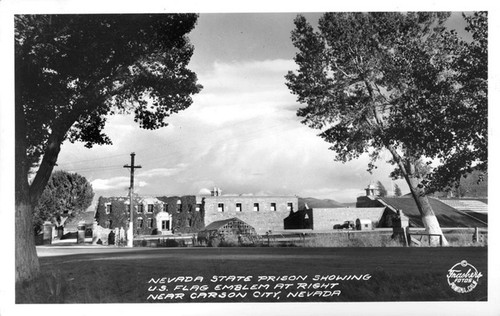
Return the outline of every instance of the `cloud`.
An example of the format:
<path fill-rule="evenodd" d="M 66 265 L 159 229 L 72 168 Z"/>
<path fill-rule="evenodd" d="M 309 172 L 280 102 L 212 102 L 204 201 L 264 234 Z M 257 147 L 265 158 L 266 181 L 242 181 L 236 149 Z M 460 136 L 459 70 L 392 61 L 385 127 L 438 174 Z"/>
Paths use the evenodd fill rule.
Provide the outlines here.
<path fill-rule="evenodd" d="M 243 194 L 296 195 L 335 199 L 341 201 L 354 201 L 359 192 L 371 181 L 386 179 L 392 167 L 388 167 L 382 162 L 373 175 L 367 173 L 367 156 L 345 164 L 334 161 L 335 154 L 328 149 L 329 145 L 317 136 L 318 132 L 302 124 L 291 109 L 298 106 L 286 87 L 284 76 L 288 69 L 294 69 L 291 61 L 271 60 L 234 63 L 216 63 L 212 69 L 199 74 L 200 81 L 205 87 L 202 93 L 196 96 L 191 107 L 170 117 L 168 127 L 152 131 L 139 129 L 130 116 L 111 118 L 107 129 L 113 136 L 114 145 L 109 148 L 98 146 L 90 150 L 69 143 L 70 151 L 63 147 L 61 164 L 67 163 L 78 168 L 93 184 L 96 191 L 102 190 L 109 194 L 126 194 L 129 183 L 128 172 L 122 165 L 130 163 L 130 152 L 136 152 L 135 163 L 143 167 L 136 172 L 136 191 L 148 195 L 187 195 L 205 192 L 204 188 L 220 187 L 225 194 Z M 102 161 L 93 161 L 90 157 L 102 157 Z"/>
<path fill-rule="evenodd" d="M 114 177 L 105 179 L 96 179 L 90 182 L 94 190 L 97 191 L 121 190 L 119 189 L 128 190 L 130 183 L 130 178 L 123 176 Z M 138 187 L 144 187 L 149 184 L 144 181 L 139 181 L 133 184 Z"/>
<path fill-rule="evenodd" d="M 187 164 L 178 164 L 178 166 L 174 168 L 155 168 L 144 171 L 137 174 L 138 177 L 146 178 L 157 177 L 169 177 L 178 173 L 182 170 L 187 167 Z"/>
<path fill-rule="evenodd" d="M 91 182 L 93 189 L 99 191 L 103 191 L 111 189 L 115 189 L 117 186 L 122 187 L 128 187 L 130 179 L 126 177 L 114 177 L 116 178 L 106 179 L 96 179 Z"/>
<path fill-rule="evenodd" d="M 229 122 L 235 122 L 264 117 L 280 117 L 282 112 L 281 108 L 289 107 L 294 101 L 294 97 L 290 93 L 285 85 L 284 77 L 288 70 L 292 69 L 296 66 L 292 60 L 276 60 L 253 61 L 226 63 L 216 62 L 211 70 L 199 74 L 199 80 L 204 86 L 202 92 L 194 97 L 194 105 L 183 114 L 207 124 L 219 126 Z"/>
<path fill-rule="evenodd" d="M 203 188 L 199 190 L 198 193 L 200 195 L 209 195 L 211 194 L 211 190 L 207 188 Z"/>

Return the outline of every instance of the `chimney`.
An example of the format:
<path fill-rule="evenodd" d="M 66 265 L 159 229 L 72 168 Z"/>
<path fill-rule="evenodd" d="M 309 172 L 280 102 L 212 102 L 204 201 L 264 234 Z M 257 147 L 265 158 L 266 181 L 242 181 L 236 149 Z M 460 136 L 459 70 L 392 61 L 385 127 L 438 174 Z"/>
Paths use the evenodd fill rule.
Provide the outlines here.
<path fill-rule="evenodd" d="M 370 183 L 366 189 L 365 187 L 366 195 L 366 196 L 371 197 L 375 196 L 375 192 L 376 188 L 375 185 L 374 185 Z"/>
<path fill-rule="evenodd" d="M 214 196 L 220 196 L 221 194 L 221 190 L 220 188 L 214 187 L 212 191 L 211 190 L 211 195 Z"/>

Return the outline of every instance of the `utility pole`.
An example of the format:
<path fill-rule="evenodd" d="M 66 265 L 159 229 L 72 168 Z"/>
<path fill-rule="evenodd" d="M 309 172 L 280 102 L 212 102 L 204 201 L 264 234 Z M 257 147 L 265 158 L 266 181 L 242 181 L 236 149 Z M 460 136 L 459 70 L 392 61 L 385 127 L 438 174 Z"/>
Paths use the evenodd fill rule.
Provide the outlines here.
<path fill-rule="evenodd" d="M 130 179 L 129 196 L 130 202 L 129 200 L 130 210 L 130 221 L 128 231 L 127 246 L 132 247 L 133 247 L 133 239 L 134 233 L 133 229 L 134 218 L 133 213 L 134 215 L 133 197 L 134 183 L 134 170 L 141 167 L 134 164 L 135 158 L 135 153 L 133 152 L 130 154 L 131 158 L 131 164 L 129 165 L 124 165 L 124 168 L 130 168 Z"/>

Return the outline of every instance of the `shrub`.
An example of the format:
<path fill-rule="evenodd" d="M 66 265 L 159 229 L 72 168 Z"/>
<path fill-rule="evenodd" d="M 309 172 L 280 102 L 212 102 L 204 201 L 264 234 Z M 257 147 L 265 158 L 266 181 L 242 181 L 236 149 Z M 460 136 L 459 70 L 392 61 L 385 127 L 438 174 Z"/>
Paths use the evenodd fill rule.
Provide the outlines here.
<path fill-rule="evenodd" d="M 237 236 L 229 235 L 227 236 L 225 236 L 225 237 L 221 242 L 219 246 L 222 247 L 236 247 L 240 245 L 240 243 Z"/>
<path fill-rule="evenodd" d="M 167 247 L 178 247 L 179 245 L 180 244 L 176 241 L 178 240 L 172 239 L 166 239 L 164 244 L 166 248 Z"/>
<path fill-rule="evenodd" d="M 305 242 L 297 242 L 296 246 L 313 247 L 398 247 L 403 245 L 398 240 L 392 239 L 390 235 L 384 235 L 377 233 L 336 233 L 332 234 L 325 234 L 309 236 Z"/>
<path fill-rule="evenodd" d="M 449 243 L 449 246 L 456 247 L 478 247 L 487 246 L 487 234 L 481 234 L 478 241 L 473 241 L 473 232 L 467 231 L 461 231 L 450 234 L 446 234 L 446 237 Z"/>
<path fill-rule="evenodd" d="M 219 247 L 220 243 L 221 243 L 221 239 L 218 237 L 213 237 L 208 240 L 208 246 L 211 247 Z"/>

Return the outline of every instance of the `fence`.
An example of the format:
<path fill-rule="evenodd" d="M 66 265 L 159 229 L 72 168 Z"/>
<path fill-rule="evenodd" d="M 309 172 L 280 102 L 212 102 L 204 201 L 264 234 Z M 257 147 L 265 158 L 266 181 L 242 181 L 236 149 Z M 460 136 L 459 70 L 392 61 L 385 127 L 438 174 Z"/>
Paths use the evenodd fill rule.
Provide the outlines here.
<path fill-rule="evenodd" d="M 468 246 L 480 244 L 486 244 L 488 232 L 487 228 L 472 228 L 465 227 L 461 228 L 442 228 L 443 235 L 449 241 L 451 245 L 458 246 Z M 439 246 L 443 246 L 443 236 L 439 234 L 430 234 L 426 232 L 424 228 L 407 228 L 406 232 L 407 238 L 407 246 L 420 246 L 425 244 L 432 245 L 432 237 L 439 237 Z M 420 240 L 411 236 L 420 236 Z"/>
<path fill-rule="evenodd" d="M 297 246 L 297 247 L 318 245 L 335 247 L 356 246 L 375 246 L 397 245 L 399 241 L 396 237 L 392 228 L 378 229 L 365 231 L 351 230 L 326 231 L 296 230 L 273 232 L 268 232 L 262 235 L 251 244 L 251 246 L 285 247 L 290 246 Z M 207 242 L 198 238 L 197 234 L 190 234 L 188 235 L 160 235 L 138 236 L 134 238 L 134 247 L 182 247 L 207 246 Z M 461 244 L 457 242 L 453 245 L 462 246 L 466 246 L 477 245 L 481 243 L 485 244 L 488 233 L 487 228 L 443 228 L 442 230 L 447 240 L 453 242 L 457 240 L 467 240 L 469 244 Z M 443 245 L 443 240 L 441 236 L 437 234 L 427 234 L 423 228 L 411 228 L 406 231 L 402 230 L 401 233 L 406 239 L 401 239 L 401 244 L 408 246 L 424 246 L 431 243 L 431 237 L 439 238 L 439 245 Z M 233 243 L 222 243 L 221 246 L 249 246 L 237 242 Z"/>
<path fill-rule="evenodd" d="M 189 247 L 194 246 L 199 244 L 196 233 L 189 235 L 174 235 L 170 236 L 156 235 L 150 235 L 135 237 L 134 240 L 134 247 Z"/>

